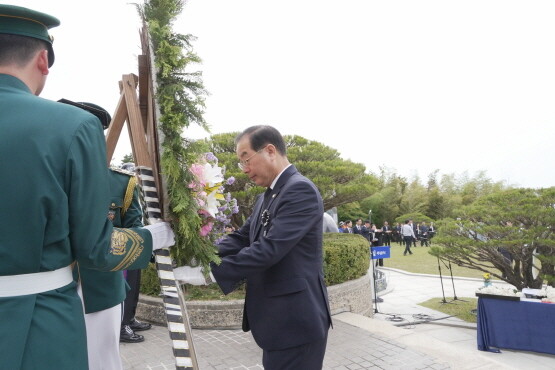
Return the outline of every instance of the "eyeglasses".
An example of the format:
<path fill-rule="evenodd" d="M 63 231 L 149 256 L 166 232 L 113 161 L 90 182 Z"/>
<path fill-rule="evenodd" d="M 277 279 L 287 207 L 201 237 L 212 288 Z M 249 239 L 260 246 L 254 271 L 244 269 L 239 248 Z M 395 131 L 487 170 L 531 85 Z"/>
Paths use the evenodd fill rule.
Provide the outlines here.
<path fill-rule="evenodd" d="M 252 155 L 246 159 L 239 162 L 238 163 L 238 167 L 242 170 L 243 170 L 247 167 L 249 167 L 249 160 L 251 159 L 257 154 L 264 150 L 268 145 L 265 146 L 265 147 L 259 150 Z"/>

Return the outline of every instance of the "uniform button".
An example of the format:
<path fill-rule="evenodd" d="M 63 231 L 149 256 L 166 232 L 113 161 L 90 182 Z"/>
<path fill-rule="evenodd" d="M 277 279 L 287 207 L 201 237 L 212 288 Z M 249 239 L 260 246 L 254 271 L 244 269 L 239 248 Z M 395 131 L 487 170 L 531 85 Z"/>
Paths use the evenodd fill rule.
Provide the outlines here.
<path fill-rule="evenodd" d="M 115 203 L 112 203 L 111 206 L 114 207 L 115 207 Z"/>

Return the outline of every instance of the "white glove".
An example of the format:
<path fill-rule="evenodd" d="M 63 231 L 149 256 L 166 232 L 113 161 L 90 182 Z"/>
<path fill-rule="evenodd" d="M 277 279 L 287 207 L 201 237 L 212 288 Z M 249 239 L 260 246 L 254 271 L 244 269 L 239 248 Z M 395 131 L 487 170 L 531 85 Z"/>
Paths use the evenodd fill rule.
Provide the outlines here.
<path fill-rule="evenodd" d="M 175 237 L 173 231 L 170 226 L 168 222 L 161 222 L 154 224 L 143 227 L 151 232 L 153 243 L 153 251 L 163 248 L 169 248 L 175 244 Z"/>
<path fill-rule="evenodd" d="M 182 266 L 173 269 L 175 278 L 182 283 L 194 285 L 208 285 L 209 282 L 207 282 L 205 277 L 201 266 L 195 267 L 186 266 Z"/>

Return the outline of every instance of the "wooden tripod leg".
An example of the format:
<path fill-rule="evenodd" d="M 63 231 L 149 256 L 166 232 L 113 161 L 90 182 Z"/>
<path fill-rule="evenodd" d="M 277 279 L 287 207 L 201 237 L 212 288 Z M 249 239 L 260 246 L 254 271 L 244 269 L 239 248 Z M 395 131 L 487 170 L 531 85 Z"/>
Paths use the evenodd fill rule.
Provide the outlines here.
<path fill-rule="evenodd" d="M 109 166 L 115 151 L 116 146 L 118 141 L 127 116 L 127 108 L 125 102 L 125 95 L 122 93 L 118 102 L 116 109 L 109 127 L 106 139 L 107 161 L 107 165 Z"/>

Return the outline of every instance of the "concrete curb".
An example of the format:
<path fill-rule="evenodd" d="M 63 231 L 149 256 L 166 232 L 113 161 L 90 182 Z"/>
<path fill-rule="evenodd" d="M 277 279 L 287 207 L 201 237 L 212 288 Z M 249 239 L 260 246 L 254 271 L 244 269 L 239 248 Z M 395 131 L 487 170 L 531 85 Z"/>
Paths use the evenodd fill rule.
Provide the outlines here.
<path fill-rule="evenodd" d="M 441 275 L 428 274 L 414 273 L 403 270 L 387 267 L 380 267 L 380 269 L 393 271 L 402 274 L 412 276 L 417 276 L 435 278 L 439 278 L 440 276 Z M 458 280 L 475 281 L 480 282 L 484 279 L 476 278 L 463 277 L 457 276 L 453 276 L 453 280 Z M 504 281 L 498 280 L 492 280 L 493 283 L 500 284 L 505 284 L 510 285 Z M 450 274 L 449 276 L 443 275 L 442 278 L 445 279 L 451 279 L 451 278 Z"/>

